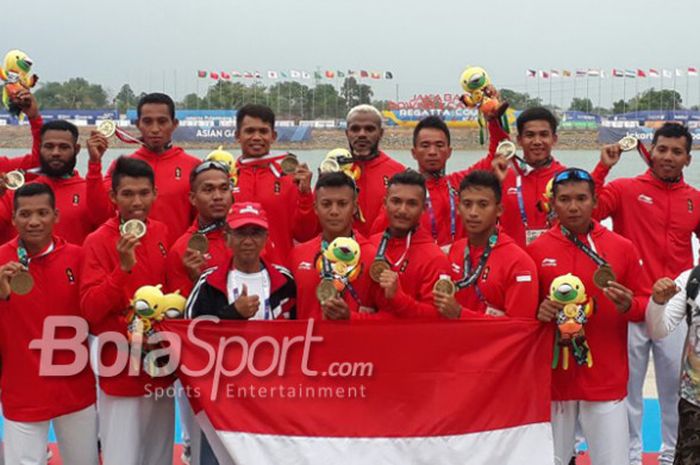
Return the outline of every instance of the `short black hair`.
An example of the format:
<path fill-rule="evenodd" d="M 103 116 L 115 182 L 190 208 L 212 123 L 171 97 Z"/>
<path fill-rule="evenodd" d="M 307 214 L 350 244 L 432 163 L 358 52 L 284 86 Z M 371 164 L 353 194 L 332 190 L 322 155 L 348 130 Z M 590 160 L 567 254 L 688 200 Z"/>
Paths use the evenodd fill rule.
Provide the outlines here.
<path fill-rule="evenodd" d="M 459 186 L 459 192 L 460 194 L 466 189 L 476 186 L 488 188 L 494 192 L 495 198 L 497 203 L 501 203 L 502 197 L 501 183 L 496 175 L 490 171 L 482 170 L 473 171 L 463 178 Z"/>
<path fill-rule="evenodd" d="M 653 133 L 652 145 L 656 145 L 657 141 L 660 136 L 671 138 L 679 138 L 684 137 L 686 140 L 686 149 L 689 154 L 692 147 L 692 136 L 687 127 L 683 124 L 670 122 L 666 122 Z"/>
<path fill-rule="evenodd" d="M 198 165 L 194 167 L 190 173 L 189 177 L 190 189 L 193 192 L 194 184 L 198 176 L 203 173 L 212 170 L 216 170 L 221 172 L 225 174 L 228 178 L 230 175 L 230 171 L 228 166 L 222 162 L 218 162 L 213 160 L 205 160 Z"/>
<path fill-rule="evenodd" d="M 552 191 L 552 196 L 556 198 L 556 192 L 559 186 L 577 183 L 585 183 L 588 185 L 591 195 L 595 198 L 595 185 L 592 177 L 588 171 L 579 168 L 571 167 L 557 173 L 553 178 Z M 560 180 L 556 180 L 561 176 L 568 174 L 571 175 L 566 177 L 566 179 Z"/>
<path fill-rule="evenodd" d="M 516 123 L 517 129 L 519 134 L 522 134 L 524 126 L 527 122 L 538 120 L 543 120 L 549 123 L 551 129 L 553 134 L 556 134 L 558 123 L 556 116 L 548 109 L 544 107 L 533 107 L 523 111 L 517 118 Z"/>
<path fill-rule="evenodd" d="M 243 119 L 247 116 L 259 119 L 268 124 L 274 131 L 275 125 L 275 115 L 271 108 L 267 106 L 258 104 L 247 104 L 238 110 L 236 116 L 236 130 L 240 129 Z"/>
<path fill-rule="evenodd" d="M 419 121 L 419 122 L 414 129 L 413 134 L 413 146 L 415 147 L 417 143 L 418 136 L 421 130 L 426 129 L 436 129 L 441 131 L 445 134 L 449 146 L 451 142 L 451 138 L 449 129 L 444 120 L 437 116 L 432 115 L 426 117 Z"/>
<path fill-rule="evenodd" d="M 112 191 L 116 192 L 117 191 L 122 178 L 126 177 L 139 178 L 146 178 L 149 180 L 153 187 L 155 187 L 155 175 L 153 169 L 149 164 L 142 160 L 126 156 L 120 156 L 115 161 L 113 170 L 111 174 L 111 183 Z"/>
<path fill-rule="evenodd" d="M 426 187 L 425 178 L 422 174 L 415 170 L 409 168 L 402 172 L 397 173 L 392 176 L 388 181 L 387 186 L 387 190 L 394 185 L 412 185 L 416 186 L 421 187 L 424 193 L 424 197 L 427 191 Z"/>
<path fill-rule="evenodd" d="M 341 171 L 339 172 L 332 172 L 322 173 L 319 177 L 315 185 L 315 189 L 316 193 L 321 188 L 330 188 L 349 187 L 357 196 L 357 187 L 355 181 L 349 176 Z"/>
<path fill-rule="evenodd" d="M 43 140 L 44 134 L 48 131 L 52 130 L 57 131 L 65 131 L 70 132 L 73 138 L 74 143 L 77 143 L 79 135 L 79 131 L 77 127 L 72 123 L 65 120 L 58 120 L 52 120 L 45 123 L 41 126 L 40 134 Z"/>
<path fill-rule="evenodd" d="M 15 213 L 19 207 L 19 198 L 32 197 L 45 194 L 49 196 L 49 203 L 52 209 L 56 209 L 56 201 L 54 192 L 49 185 L 38 182 L 23 185 L 15 191 L 13 201 L 13 206 Z"/>
<path fill-rule="evenodd" d="M 147 104 L 164 104 L 168 106 L 169 111 L 171 119 L 175 121 L 175 106 L 174 102 L 171 97 L 166 94 L 162 93 L 150 93 L 141 97 L 137 105 L 137 118 L 140 119 L 141 115 L 142 107 Z"/>

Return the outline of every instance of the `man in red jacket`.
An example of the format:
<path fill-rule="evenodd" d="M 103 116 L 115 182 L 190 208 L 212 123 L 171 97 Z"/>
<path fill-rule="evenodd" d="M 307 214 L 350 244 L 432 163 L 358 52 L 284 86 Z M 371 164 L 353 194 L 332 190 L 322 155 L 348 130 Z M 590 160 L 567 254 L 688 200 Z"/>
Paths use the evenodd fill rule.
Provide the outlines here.
<path fill-rule="evenodd" d="M 256 202 L 261 204 L 270 219 L 269 241 L 273 243 L 276 250 L 276 256 L 271 258 L 276 262 L 287 264 L 295 240 L 299 242 L 309 240 L 317 233 L 318 224 L 313 208 L 313 195 L 311 191 L 311 172 L 305 164 L 298 165 L 294 173 L 289 175 L 283 173 L 279 163 L 284 156 L 270 154 L 270 149 L 277 136 L 275 129 L 275 116 L 271 109 L 262 105 L 248 104 L 237 111 L 237 119 L 236 138 L 241 147 L 241 157 L 237 160 L 238 180 L 234 192 L 235 202 Z"/>
<path fill-rule="evenodd" d="M 357 209 L 357 193 L 354 181 L 343 172 L 321 174 L 316 184 L 314 207 L 322 229 L 321 234 L 308 242 L 295 246 L 292 256 L 292 270 L 297 286 L 297 319 L 316 318 L 314 319 L 362 319 L 385 304 L 384 291 L 369 276 L 369 270 L 376 254 L 376 249 L 369 241 L 353 229 L 353 223 Z M 323 274 L 323 264 L 321 256 L 332 241 L 340 237 L 352 237 L 360 246 L 359 272 L 352 271 L 346 276 L 333 275 L 333 279 L 344 284 L 338 296 L 320 303 L 316 293 Z"/>
<path fill-rule="evenodd" d="M 536 266 L 528 254 L 517 245 L 498 225 L 503 209 L 501 201 L 501 186 L 496 176 L 489 171 L 476 170 L 467 175 L 460 184 L 458 211 L 469 238 L 457 240 L 450 251 L 449 258 L 452 269 L 452 278 L 458 289 L 456 295 L 434 290 L 435 305 L 443 315 L 449 318 L 467 318 L 471 316 L 485 314 L 497 317 L 506 316 L 510 317 L 535 318 L 538 305 L 538 283 Z"/>
<path fill-rule="evenodd" d="M 129 156 L 147 162 L 155 172 L 156 186 L 158 198 L 153 207 L 151 218 L 166 224 L 173 238 L 177 238 L 187 230 L 195 219 L 196 211 L 189 201 L 189 176 L 192 169 L 202 161 L 186 153 L 182 148 L 172 145 L 172 136 L 178 125 L 178 121 L 175 117 L 175 106 L 173 100 L 167 95 L 160 93 L 153 93 L 142 96 L 137 107 L 137 119 L 136 126 L 141 134 L 142 147 Z M 109 145 L 103 135 L 92 135 L 101 140 L 105 148 Z M 108 178 L 113 170 L 113 164 L 108 171 Z"/>
<path fill-rule="evenodd" d="M 426 190 L 424 177 L 416 171 L 408 170 L 393 176 L 388 182 L 385 205 L 389 219 L 389 226 L 385 232 L 372 236 L 371 241 L 378 251 L 370 270 L 370 276 L 379 283 L 394 315 L 399 317 L 420 318 L 436 318 L 442 316 L 433 302 L 433 286 L 437 280 L 450 274 L 449 262 L 428 232 L 420 226 L 420 219 L 425 207 Z"/>
<path fill-rule="evenodd" d="M 228 167 L 215 161 L 204 161 L 191 172 L 190 179 L 191 190 L 190 201 L 197 209 L 198 215 L 194 223 L 173 245 L 168 253 L 167 270 L 167 287 L 169 291 L 179 290 L 184 297 L 188 296 L 194 283 L 205 269 L 226 265 L 230 259 L 230 251 L 226 243 L 226 218 L 233 202 Z"/>
<path fill-rule="evenodd" d="M 166 389 L 173 381 L 170 377 L 151 378 L 140 366 L 137 374 L 133 374 L 127 351 L 127 323 L 125 318 L 135 291 L 146 285 L 157 285 L 165 282 L 165 268 L 169 234 L 166 225 L 148 217 L 156 197 L 153 169 L 145 162 L 132 157 L 119 157 L 114 164 L 110 196 L 117 209 L 117 214 L 85 239 L 80 296 L 80 305 L 91 326 L 92 332 L 98 336 L 101 355 L 99 413 L 103 458 L 105 464 L 139 465 L 144 464 L 171 465 L 173 460 L 174 406 L 172 397 L 156 395 L 160 389 Z M 121 226 L 131 220 L 137 220 L 146 225 L 145 231 L 121 232 Z M 115 345 L 115 333 L 122 336 Z"/>
<path fill-rule="evenodd" d="M 492 170 L 493 157 L 499 142 L 508 138 L 508 134 L 503 131 L 497 119 L 490 120 L 488 124 L 490 134 L 488 155 L 469 168 L 445 175 L 447 160 L 451 157 L 450 134 L 449 129 L 443 120 L 436 116 L 428 116 L 419 122 L 413 132 L 413 146 L 411 152 L 418 165 L 419 172 L 425 176 L 427 189 L 426 206 L 420 224 L 429 231 L 436 242 L 443 250 L 448 251 L 451 245 L 458 239 L 465 236 L 457 211 L 458 195 L 457 190 L 463 178 L 474 170 Z M 372 225 L 372 234 L 385 230 L 388 224 L 386 213 L 383 208 Z"/>
<path fill-rule="evenodd" d="M 75 169 L 78 154 L 81 148 L 78 142 L 78 128 L 70 122 L 62 120 L 52 120 L 43 125 L 41 129 L 40 164 L 41 170 L 36 174 L 31 173 L 24 176 L 28 182 L 39 182 L 49 185 L 55 194 L 57 206 L 61 217 L 55 228 L 56 233 L 70 243 L 81 245 L 88 234 L 94 230 L 113 214 L 113 206 L 108 200 L 102 177 L 101 154 L 96 154 L 88 141 L 90 156 L 87 177 L 83 178 Z M 11 219 L 12 191 L 3 196 L 0 207 L 0 222 L 10 223 Z"/>
<path fill-rule="evenodd" d="M 0 351 L 2 355 L 2 373 L 1 394 L 4 418 L 4 457 L 7 464 L 30 463 L 45 463 L 50 422 L 56 431 L 62 460 L 66 463 L 93 465 L 98 462 L 97 439 L 96 394 L 94 376 L 88 364 L 86 339 L 88 327 L 80 316 L 78 287 L 80 279 L 81 249 L 53 234 L 58 217 L 54 194 L 49 186 L 40 183 L 24 185 L 15 192 L 13 221 L 19 236 L 0 248 Z M 41 365 L 46 347 L 39 351 L 32 341 L 42 339 L 47 318 L 60 319 L 58 326 L 65 326 L 69 319 L 74 326 L 84 325 L 82 334 L 63 328 L 56 331 L 53 340 L 81 339 L 85 356 L 76 374 L 41 376 L 39 370 L 51 368 Z M 81 363 L 80 358 L 67 351 L 58 351 L 48 358 L 55 367 Z"/>
<path fill-rule="evenodd" d="M 641 261 L 635 246 L 627 239 L 603 227 L 591 218 L 595 205 L 594 182 L 588 172 L 573 167 L 558 174 L 553 181 L 553 205 L 560 224 L 546 232 L 527 248 L 538 268 L 541 302 L 537 318 L 544 322 L 557 323 L 560 329 L 556 339 L 552 378 L 552 424 L 556 463 L 568 463 L 574 447 L 576 422 L 579 421 L 589 446 L 592 465 L 614 465 L 628 462 L 629 442 L 627 412 L 625 401 L 628 380 L 627 337 L 627 321 L 642 321 L 648 298 L 649 287 L 644 278 Z M 564 314 L 562 300 L 582 305 L 589 301 L 594 307 L 590 313 L 578 306 L 572 315 L 570 306 Z M 569 273 L 578 278 L 585 289 L 585 296 L 573 277 L 567 277 L 552 290 L 553 280 Z M 580 332 L 570 333 L 575 325 L 582 325 Z M 570 343 L 566 344 L 568 334 L 572 334 Z"/>
<path fill-rule="evenodd" d="M 667 122 L 655 132 L 651 147 L 651 165 L 645 173 L 636 177 L 616 179 L 600 190 L 598 206 L 594 213 L 597 219 L 612 218 L 614 231 L 632 241 L 640 251 L 645 264 L 644 272 L 648 282 L 652 283 L 663 277 L 674 277 L 693 266 L 692 235 L 700 233 L 700 191 L 687 184 L 683 177 L 683 169 L 690 165 L 692 136 L 685 126 Z M 630 419 L 630 464 L 641 465 L 642 453 L 641 430 L 643 400 L 642 391 L 651 352 L 653 356 L 658 394 L 662 415 L 662 443 L 659 462 L 670 465 L 673 461 L 678 424 L 679 379 L 680 363 L 686 332 L 685 325 L 665 338 L 655 341 L 650 338 L 643 323 L 634 323 L 629 328 L 630 381 L 627 401 Z M 619 161 L 621 150 L 619 143 L 603 147 L 598 167 L 605 175 Z"/>
<path fill-rule="evenodd" d="M 557 142 L 557 118 L 547 109 L 540 106 L 523 111 L 518 117 L 516 123 L 518 132 L 517 141 L 522 150 L 524 163 L 511 163 L 499 156 L 494 163 L 494 169 L 502 183 L 504 212 L 501 219 L 501 228 L 523 248 L 550 228 L 550 222 L 546 210 L 541 207 L 547 185 L 555 174 L 566 168 L 552 156 L 552 151 Z M 603 176 L 597 169 L 593 174 L 595 185 L 602 185 Z"/>
<path fill-rule="evenodd" d="M 405 167 L 380 150 L 379 146 L 383 133 L 383 118 L 381 114 L 374 106 L 363 104 L 350 109 L 346 119 L 346 134 L 351 152 L 361 171 L 357 184 L 359 193 L 358 202 L 359 210 L 355 224 L 355 230 L 367 237 L 369 237 L 373 223 L 379 214 L 386 191 L 387 182 L 393 175 L 404 171 Z"/>

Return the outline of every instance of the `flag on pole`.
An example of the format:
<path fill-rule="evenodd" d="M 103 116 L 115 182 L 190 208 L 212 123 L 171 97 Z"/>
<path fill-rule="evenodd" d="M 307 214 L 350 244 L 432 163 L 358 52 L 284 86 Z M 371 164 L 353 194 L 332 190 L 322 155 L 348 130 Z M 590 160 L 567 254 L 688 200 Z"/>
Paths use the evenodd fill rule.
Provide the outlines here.
<path fill-rule="evenodd" d="M 563 77 L 570 77 L 572 76 L 572 72 L 569 70 L 563 70 L 562 75 L 563 73 Z"/>
<path fill-rule="evenodd" d="M 660 76 L 660 74 L 658 70 L 652 68 L 648 70 L 648 76 L 651 78 L 659 78 Z"/>
<path fill-rule="evenodd" d="M 348 76 L 354 76 L 358 73 L 356 71 L 352 70 L 348 70 Z"/>
<path fill-rule="evenodd" d="M 336 73 L 338 78 L 344 78 L 346 75 L 346 73 L 342 71 L 338 70 Z"/>
<path fill-rule="evenodd" d="M 307 465 L 349 465 L 357 462 L 395 464 L 422 463 L 464 463 L 466 456 L 471 465 L 553 465 L 550 386 L 551 381 L 552 329 L 536 321 L 476 318 L 465 321 L 360 321 L 349 326 L 315 321 L 289 321 L 279 325 L 266 322 L 200 322 L 192 329 L 188 320 L 164 320 L 158 328 L 181 340 L 179 377 L 187 393 L 196 393 L 192 400 L 220 463 L 235 463 L 241 465 L 287 465 L 303 463 Z M 201 370 L 210 363 L 222 370 Z M 188 328 L 197 336 L 193 343 L 188 336 Z"/>
<path fill-rule="evenodd" d="M 302 75 L 300 71 L 295 70 L 291 70 L 290 73 L 292 79 L 300 79 Z"/>
<path fill-rule="evenodd" d="M 672 77 L 672 73 L 671 71 L 666 69 L 662 69 L 662 74 L 664 78 L 670 78 Z"/>
<path fill-rule="evenodd" d="M 381 79 L 381 73 L 377 72 L 371 72 L 371 78 L 374 79 Z"/>
<path fill-rule="evenodd" d="M 333 79 L 335 76 L 335 75 L 334 71 L 328 70 L 326 71 L 325 72 L 325 77 L 329 79 Z"/>
<path fill-rule="evenodd" d="M 229 80 L 231 79 L 231 75 L 228 73 L 223 71 L 221 72 L 220 73 L 221 79 L 228 80 Z"/>
<path fill-rule="evenodd" d="M 635 78 L 637 75 L 636 70 L 630 69 L 626 69 L 624 75 L 625 73 L 625 77 L 631 78 Z"/>
<path fill-rule="evenodd" d="M 235 70 L 231 73 L 234 78 L 241 78 L 243 76 L 241 72 Z"/>
<path fill-rule="evenodd" d="M 597 69 L 588 69 L 587 74 L 587 76 L 594 77 L 600 77 L 601 75 L 601 70 Z"/>
<path fill-rule="evenodd" d="M 698 69 L 695 67 L 688 67 L 687 70 L 687 75 L 693 77 L 699 76 L 698 75 Z"/>
<path fill-rule="evenodd" d="M 556 70 L 552 69 L 551 71 L 550 69 L 550 76 L 553 78 L 559 78 L 560 76 L 560 74 L 558 70 Z"/>
<path fill-rule="evenodd" d="M 281 71 L 280 73 L 280 77 L 284 79 L 285 79 L 289 78 L 289 74 L 285 71 Z"/>
<path fill-rule="evenodd" d="M 531 78 L 535 78 L 537 75 L 537 71 L 533 69 L 527 69 L 526 74 L 527 77 Z"/>
<path fill-rule="evenodd" d="M 279 78 L 279 74 L 275 71 L 272 71 L 270 69 L 267 73 L 267 77 L 270 79 L 277 79 Z"/>
<path fill-rule="evenodd" d="M 637 69 L 637 77 L 639 77 L 643 78 L 647 77 L 646 73 L 641 69 Z"/>
<path fill-rule="evenodd" d="M 216 80 L 220 79 L 219 78 L 219 74 L 216 72 L 210 72 L 210 78 Z"/>
<path fill-rule="evenodd" d="M 255 71 L 254 76 L 256 79 L 260 79 L 262 78 L 262 74 L 258 71 Z"/>
<path fill-rule="evenodd" d="M 363 70 L 360 71 L 360 76 L 361 78 L 365 78 L 369 77 L 369 73 L 367 71 Z"/>
<path fill-rule="evenodd" d="M 549 78 L 549 74 L 548 72 L 544 70 L 540 70 L 540 77 L 544 79 L 548 79 Z"/>
<path fill-rule="evenodd" d="M 314 79 L 321 79 L 322 77 L 322 76 L 321 72 L 317 71 L 314 71 Z"/>
<path fill-rule="evenodd" d="M 254 77 L 253 73 L 249 72 L 250 71 L 246 71 L 243 73 L 243 77 L 247 79 L 250 79 Z"/>
<path fill-rule="evenodd" d="M 309 72 L 303 71 L 302 72 L 302 79 L 311 79 L 311 74 Z"/>
<path fill-rule="evenodd" d="M 675 74 L 677 77 L 681 77 L 683 76 L 683 72 L 682 69 L 678 68 L 675 69 Z"/>
<path fill-rule="evenodd" d="M 387 79 L 393 79 L 393 73 L 389 71 L 386 71 L 384 74 L 384 78 Z"/>
<path fill-rule="evenodd" d="M 576 72 L 576 77 L 584 77 L 588 76 L 588 70 L 582 69 L 577 69 Z"/>
<path fill-rule="evenodd" d="M 612 72 L 612 76 L 615 77 L 624 77 L 624 72 L 621 70 L 617 69 L 613 69 Z"/>
<path fill-rule="evenodd" d="M 197 72 L 199 78 L 206 78 L 208 73 L 205 71 L 199 70 L 198 73 Z"/>

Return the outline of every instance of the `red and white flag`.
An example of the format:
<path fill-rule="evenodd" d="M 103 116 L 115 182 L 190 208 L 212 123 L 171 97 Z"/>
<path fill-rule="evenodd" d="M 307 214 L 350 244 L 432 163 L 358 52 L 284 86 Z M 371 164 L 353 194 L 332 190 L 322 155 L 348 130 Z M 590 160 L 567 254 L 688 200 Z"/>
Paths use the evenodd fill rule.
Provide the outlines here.
<path fill-rule="evenodd" d="M 687 70 L 687 75 L 690 76 L 698 76 L 698 69 L 695 67 L 688 67 Z"/>
<path fill-rule="evenodd" d="M 530 78 L 535 78 L 537 74 L 537 71 L 533 69 L 528 69 L 526 72 L 526 76 Z"/>
<path fill-rule="evenodd" d="M 652 69 L 654 68 L 650 69 L 649 68 L 648 75 L 650 77 L 656 78 L 660 77 L 660 72 L 656 69 Z"/>
<path fill-rule="evenodd" d="M 190 331 L 194 338 L 188 341 L 189 321 L 167 320 L 158 328 L 182 340 L 179 377 L 221 462 L 242 465 L 348 465 L 360 462 L 370 464 L 428 464 L 467 463 L 477 465 L 552 465 L 554 460 L 550 419 L 550 387 L 553 329 L 530 320 L 484 319 L 465 321 L 363 321 L 347 323 L 304 321 L 199 323 Z"/>

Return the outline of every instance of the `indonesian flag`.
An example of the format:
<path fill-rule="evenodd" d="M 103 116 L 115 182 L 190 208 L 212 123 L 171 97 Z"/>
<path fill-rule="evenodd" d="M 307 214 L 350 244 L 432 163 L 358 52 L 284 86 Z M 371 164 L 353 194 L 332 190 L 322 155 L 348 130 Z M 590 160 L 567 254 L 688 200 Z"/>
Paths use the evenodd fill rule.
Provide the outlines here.
<path fill-rule="evenodd" d="M 216 72 L 210 72 L 210 78 L 214 80 L 218 80 L 219 78 L 219 74 Z"/>
<path fill-rule="evenodd" d="M 637 69 L 637 76 L 643 78 L 647 76 L 643 69 Z"/>
<path fill-rule="evenodd" d="M 205 71 L 199 70 L 198 73 L 198 77 L 201 78 L 206 78 L 208 73 Z"/>
<path fill-rule="evenodd" d="M 221 78 L 225 80 L 229 80 L 231 79 L 231 75 L 229 73 L 222 71 L 220 74 Z"/>
<path fill-rule="evenodd" d="M 220 462 L 241 465 L 312 465 L 389 464 L 552 465 L 554 460 L 550 416 L 550 382 L 553 339 L 552 328 L 531 320 L 478 318 L 466 321 L 355 321 L 351 323 L 322 321 L 228 322 L 197 322 L 188 339 L 189 320 L 165 320 L 158 329 L 181 341 L 179 377 Z"/>
<path fill-rule="evenodd" d="M 659 78 L 660 76 L 660 72 L 656 69 L 649 69 L 648 74 L 649 77 L 655 78 Z"/>
<path fill-rule="evenodd" d="M 698 76 L 698 69 L 694 67 L 688 67 L 687 70 L 687 75 L 690 76 Z"/>

